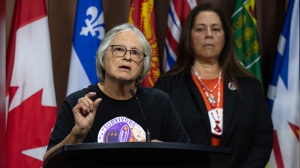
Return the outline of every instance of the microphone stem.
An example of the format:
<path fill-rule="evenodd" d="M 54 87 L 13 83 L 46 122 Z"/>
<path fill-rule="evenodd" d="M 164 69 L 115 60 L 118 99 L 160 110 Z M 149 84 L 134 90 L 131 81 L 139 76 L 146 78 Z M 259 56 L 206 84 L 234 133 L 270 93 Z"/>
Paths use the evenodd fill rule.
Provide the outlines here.
<path fill-rule="evenodd" d="M 137 98 L 136 94 L 133 89 L 131 89 L 129 90 L 132 96 L 136 98 L 138 105 L 140 109 L 140 111 L 146 124 L 146 131 L 147 129 L 146 134 L 146 142 L 151 142 L 150 132 L 148 126 L 148 124 L 143 111 L 140 104 L 138 97 Z"/>
<path fill-rule="evenodd" d="M 145 122 L 146 122 L 146 126 L 147 124 L 148 126 L 147 121 L 145 117 L 142 109 L 137 96 L 135 96 L 136 99 L 138 103 L 140 109 Z M 151 142 L 150 133 L 150 132 L 147 125 L 146 139 L 146 142 Z"/>
<path fill-rule="evenodd" d="M 147 129 L 146 138 L 146 142 L 151 142 L 150 133 L 148 127 Z"/>

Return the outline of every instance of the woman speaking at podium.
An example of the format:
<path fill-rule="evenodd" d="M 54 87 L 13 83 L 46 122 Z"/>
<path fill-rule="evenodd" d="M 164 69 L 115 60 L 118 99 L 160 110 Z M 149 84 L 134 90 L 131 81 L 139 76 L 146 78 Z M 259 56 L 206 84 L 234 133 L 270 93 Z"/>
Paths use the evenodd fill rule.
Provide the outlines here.
<path fill-rule="evenodd" d="M 44 156 L 44 161 L 49 154 L 63 145 L 80 143 L 97 142 L 133 142 L 150 140 L 146 138 L 151 133 L 151 140 L 169 142 L 180 142 L 184 143 L 189 142 L 189 137 L 185 130 L 168 94 L 160 90 L 151 88 L 146 88 L 139 85 L 149 71 L 152 55 L 150 46 L 147 40 L 141 32 L 137 28 L 130 24 L 125 23 L 114 28 L 107 33 L 97 51 L 96 58 L 97 75 L 100 81 L 99 83 L 91 85 L 79 91 L 73 93 L 65 98 L 59 112 L 57 120 L 50 138 L 47 150 Z"/>

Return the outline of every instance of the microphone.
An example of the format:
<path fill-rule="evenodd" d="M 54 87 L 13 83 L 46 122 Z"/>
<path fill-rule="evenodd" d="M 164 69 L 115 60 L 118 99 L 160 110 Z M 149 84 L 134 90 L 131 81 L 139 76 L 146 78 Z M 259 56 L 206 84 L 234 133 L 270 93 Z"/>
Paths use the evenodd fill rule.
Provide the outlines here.
<path fill-rule="evenodd" d="M 148 126 L 144 113 L 142 109 L 138 98 L 136 94 L 133 89 L 130 89 L 130 92 L 132 96 L 136 98 L 138 104 L 143 117 L 146 123 L 146 130 L 147 128 L 146 137 L 146 142 L 150 142 L 151 141 L 150 136 L 150 132 L 148 128 Z"/>

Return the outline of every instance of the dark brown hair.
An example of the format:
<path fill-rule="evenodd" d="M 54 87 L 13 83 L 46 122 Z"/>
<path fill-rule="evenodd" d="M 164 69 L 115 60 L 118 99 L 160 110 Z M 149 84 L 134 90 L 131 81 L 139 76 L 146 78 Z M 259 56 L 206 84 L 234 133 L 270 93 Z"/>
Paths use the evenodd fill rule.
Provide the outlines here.
<path fill-rule="evenodd" d="M 163 74 L 165 76 L 172 76 L 180 74 L 184 74 L 185 71 L 191 68 L 195 60 L 195 54 L 190 42 L 191 38 L 191 31 L 193 27 L 196 16 L 201 12 L 206 11 L 210 11 L 216 13 L 219 17 L 221 21 L 225 36 L 225 43 L 223 48 L 219 56 L 218 62 L 224 73 L 225 81 L 232 82 L 236 82 L 236 77 L 251 78 L 256 78 L 246 70 L 241 64 L 235 54 L 233 44 L 233 37 L 231 28 L 230 24 L 222 10 L 217 7 L 211 3 L 203 3 L 205 4 L 200 4 L 194 8 L 189 14 L 184 24 L 181 32 L 179 44 L 178 49 L 177 59 L 174 65 L 167 73 Z"/>

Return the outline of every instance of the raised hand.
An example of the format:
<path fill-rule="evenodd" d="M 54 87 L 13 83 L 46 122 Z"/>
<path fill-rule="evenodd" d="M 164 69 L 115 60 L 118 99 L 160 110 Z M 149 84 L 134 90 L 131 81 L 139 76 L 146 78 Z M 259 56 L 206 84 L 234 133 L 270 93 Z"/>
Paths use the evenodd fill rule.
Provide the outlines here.
<path fill-rule="evenodd" d="M 75 121 L 75 125 L 73 129 L 73 133 L 80 137 L 86 135 L 90 129 L 92 127 L 97 110 L 98 106 L 102 99 L 103 98 L 98 98 L 94 101 L 93 101 L 90 99 L 96 95 L 96 93 L 94 92 L 90 92 L 81 98 L 79 98 L 76 105 L 72 110 L 74 117 Z"/>

